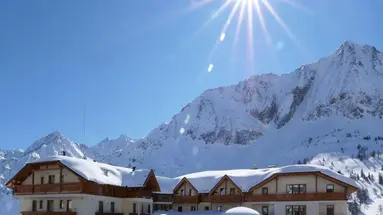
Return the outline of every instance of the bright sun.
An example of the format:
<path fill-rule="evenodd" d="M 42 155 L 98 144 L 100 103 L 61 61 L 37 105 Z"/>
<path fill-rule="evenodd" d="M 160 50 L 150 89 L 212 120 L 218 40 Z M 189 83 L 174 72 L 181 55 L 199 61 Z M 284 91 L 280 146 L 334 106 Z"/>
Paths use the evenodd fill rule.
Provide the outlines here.
<path fill-rule="evenodd" d="M 272 38 L 268 30 L 265 18 L 264 17 L 264 12 L 270 13 L 275 20 L 291 39 L 296 42 L 295 36 L 294 35 L 270 3 L 270 0 L 224 0 L 223 2 L 213 15 L 202 27 L 203 28 L 207 26 L 212 21 L 221 15 L 225 10 L 229 9 L 230 12 L 225 23 L 222 28 L 217 40 L 209 56 L 209 61 L 215 50 L 220 43 L 224 41 L 228 33 L 227 30 L 232 23 L 233 17 L 238 16 L 234 38 L 234 45 L 236 45 L 239 38 L 240 31 L 243 26 L 245 17 L 247 20 L 247 41 L 249 47 L 253 47 L 253 28 L 256 22 L 259 23 L 268 46 L 273 44 Z M 218 0 L 193 0 L 193 5 L 188 9 L 194 10 Z M 294 7 L 308 12 L 307 9 L 295 2 L 297 0 L 273 0 L 276 2 L 286 3 Z M 252 61 L 254 55 L 252 48 L 248 49 L 249 59 Z M 209 72 L 212 70 L 212 62 L 209 62 Z"/>

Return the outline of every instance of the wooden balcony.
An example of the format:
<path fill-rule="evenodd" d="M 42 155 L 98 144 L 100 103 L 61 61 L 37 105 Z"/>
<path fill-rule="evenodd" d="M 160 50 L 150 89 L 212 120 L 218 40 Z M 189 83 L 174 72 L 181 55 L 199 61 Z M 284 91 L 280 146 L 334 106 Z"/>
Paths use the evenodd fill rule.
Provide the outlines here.
<path fill-rule="evenodd" d="M 45 193 L 77 193 L 81 192 L 81 183 L 67 183 L 63 184 L 49 184 L 29 185 L 16 185 L 14 188 L 14 193 L 17 195 L 38 194 Z"/>
<path fill-rule="evenodd" d="M 25 211 L 20 213 L 23 215 L 77 215 L 77 212 L 37 212 L 29 211 L 27 212 Z"/>
<path fill-rule="evenodd" d="M 210 202 L 209 194 L 205 193 L 201 194 L 199 196 L 199 201 L 202 202 Z"/>
<path fill-rule="evenodd" d="M 125 215 L 122 213 L 106 213 L 96 212 L 95 215 Z"/>
<path fill-rule="evenodd" d="M 129 215 L 138 215 L 138 213 L 129 213 Z M 139 215 L 151 215 L 148 213 L 142 213 Z"/>
<path fill-rule="evenodd" d="M 198 203 L 198 197 L 197 195 L 195 196 L 173 196 L 173 203 Z"/>
<path fill-rule="evenodd" d="M 347 200 L 347 197 L 345 193 L 308 193 L 304 194 L 281 194 L 275 195 L 277 194 L 263 195 L 246 195 L 245 197 L 245 201 L 249 202 L 258 202 L 279 201 L 308 201 L 329 200 Z"/>
<path fill-rule="evenodd" d="M 126 193 L 125 198 L 135 198 L 146 197 L 150 198 L 154 195 L 153 194 L 151 190 L 131 190 Z"/>
<path fill-rule="evenodd" d="M 156 202 L 167 202 L 171 203 L 172 201 L 172 194 L 155 194 L 157 193 L 153 194 L 153 201 Z"/>
<path fill-rule="evenodd" d="M 210 195 L 209 198 L 210 198 L 210 202 L 215 203 L 238 203 L 242 202 L 242 196 L 240 195 Z"/>

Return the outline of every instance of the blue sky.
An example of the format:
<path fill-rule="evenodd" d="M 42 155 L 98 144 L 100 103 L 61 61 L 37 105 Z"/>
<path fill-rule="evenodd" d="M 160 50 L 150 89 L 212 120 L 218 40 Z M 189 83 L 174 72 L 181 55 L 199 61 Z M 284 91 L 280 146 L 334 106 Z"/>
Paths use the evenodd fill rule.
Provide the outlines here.
<path fill-rule="evenodd" d="M 134 138 L 141 137 L 163 122 L 167 121 L 185 105 L 207 89 L 236 83 L 255 74 L 274 72 L 279 73 L 291 72 L 302 64 L 309 63 L 332 52 L 345 40 L 351 40 L 358 43 L 375 45 L 378 49 L 383 50 L 383 17 L 381 13 L 383 0 L 292 0 L 308 8 L 309 13 L 276 0 L 269 1 L 297 38 L 299 44 L 290 39 L 269 13 L 264 12 L 266 22 L 273 41 L 273 47 L 267 46 L 257 19 L 254 26 L 254 46 L 250 47 L 246 41 L 246 19 L 237 44 L 233 49 L 236 17 L 226 33 L 226 39 L 218 45 L 215 53 L 208 57 L 230 12 L 225 12 L 201 31 L 198 31 L 204 23 L 225 0 L 218 0 L 191 13 L 183 13 L 184 9 L 197 0 L 145 0 L 141 1 L 63 0 L 53 1 L 43 0 L 2 1 L 0 11 L 0 149 L 25 148 L 37 139 L 57 129 L 77 142 L 93 145 L 107 137 L 116 138 L 122 133 Z M 253 68 L 249 62 L 248 49 L 254 50 Z M 86 131 L 84 137 L 83 128 L 84 106 L 86 110 Z M 208 74 L 207 69 L 210 63 L 214 64 L 214 70 Z"/>

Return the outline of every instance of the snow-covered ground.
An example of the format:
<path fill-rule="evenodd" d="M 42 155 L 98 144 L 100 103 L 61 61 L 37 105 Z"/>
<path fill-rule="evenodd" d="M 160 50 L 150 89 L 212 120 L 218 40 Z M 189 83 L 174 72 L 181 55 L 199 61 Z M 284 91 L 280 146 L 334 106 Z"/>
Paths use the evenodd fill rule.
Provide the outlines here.
<path fill-rule="evenodd" d="M 260 213 L 252 209 L 244 207 L 234 207 L 236 208 L 232 208 L 226 211 L 194 211 L 186 212 L 166 211 L 157 211 L 152 214 L 157 215 L 260 215 Z"/>

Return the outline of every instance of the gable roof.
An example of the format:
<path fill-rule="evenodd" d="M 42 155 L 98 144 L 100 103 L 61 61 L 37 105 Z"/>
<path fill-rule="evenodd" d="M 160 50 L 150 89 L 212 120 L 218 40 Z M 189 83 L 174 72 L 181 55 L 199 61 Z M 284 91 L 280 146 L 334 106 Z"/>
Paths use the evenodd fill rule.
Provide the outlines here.
<path fill-rule="evenodd" d="M 299 173 L 305 173 L 320 174 L 336 181 L 345 186 L 348 186 L 357 189 L 358 187 L 354 180 L 339 174 L 327 168 L 322 166 L 312 165 L 291 165 L 278 168 L 256 169 L 257 170 L 251 169 L 223 170 L 217 171 L 207 171 L 195 173 L 184 175 L 177 178 L 187 178 L 197 189 L 199 193 L 209 193 L 226 174 L 238 187 L 243 192 L 247 192 L 255 186 L 264 182 L 270 178 L 280 174 Z"/>
<path fill-rule="evenodd" d="M 184 184 L 185 183 L 189 183 L 192 187 L 192 188 L 198 192 L 199 193 L 198 189 L 196 189 L 196 188 L 188 179 L 184 177 L 184 178 L 181 179 L 178 184 L 174 187 L 173 192 L 174 192 L 180 188 L 180 186 Z"/>
<path fill-rule="evenodd" d="M 212 194 L 219 186 L 221 184 L 227 180 L 231 182 L 234 186 L 242 192 L 241 188 L 237 187 L 239 186 L 235 184 L 231 179 L 231 178 L 226 175 L 223 177 L 222 177 L 220 181 L 210 190 L 209 194 Z"/>
<path fill-rule="evenodd" d="M 126 187 L 144 187 L 150 175 L 153 174 L 152 170 L 142 169 L 137 169 L 133 171 L 134 169 L 115 166 L 103 163 L 95 162 L 91 160 L 88 160 L 65 156 L 54 156 L 41 159 L 37 160 L 26 164 L 19 173 L 14 176 L 7 184 L 11 182 L 18 176 L 22 174 L 26 171 L 32 171 L 31 166 L 35 165 L 53 163 L 59 163 L 73 172 L 78 176 L 87 181 L 96 182 L 94 183 Z"/>

